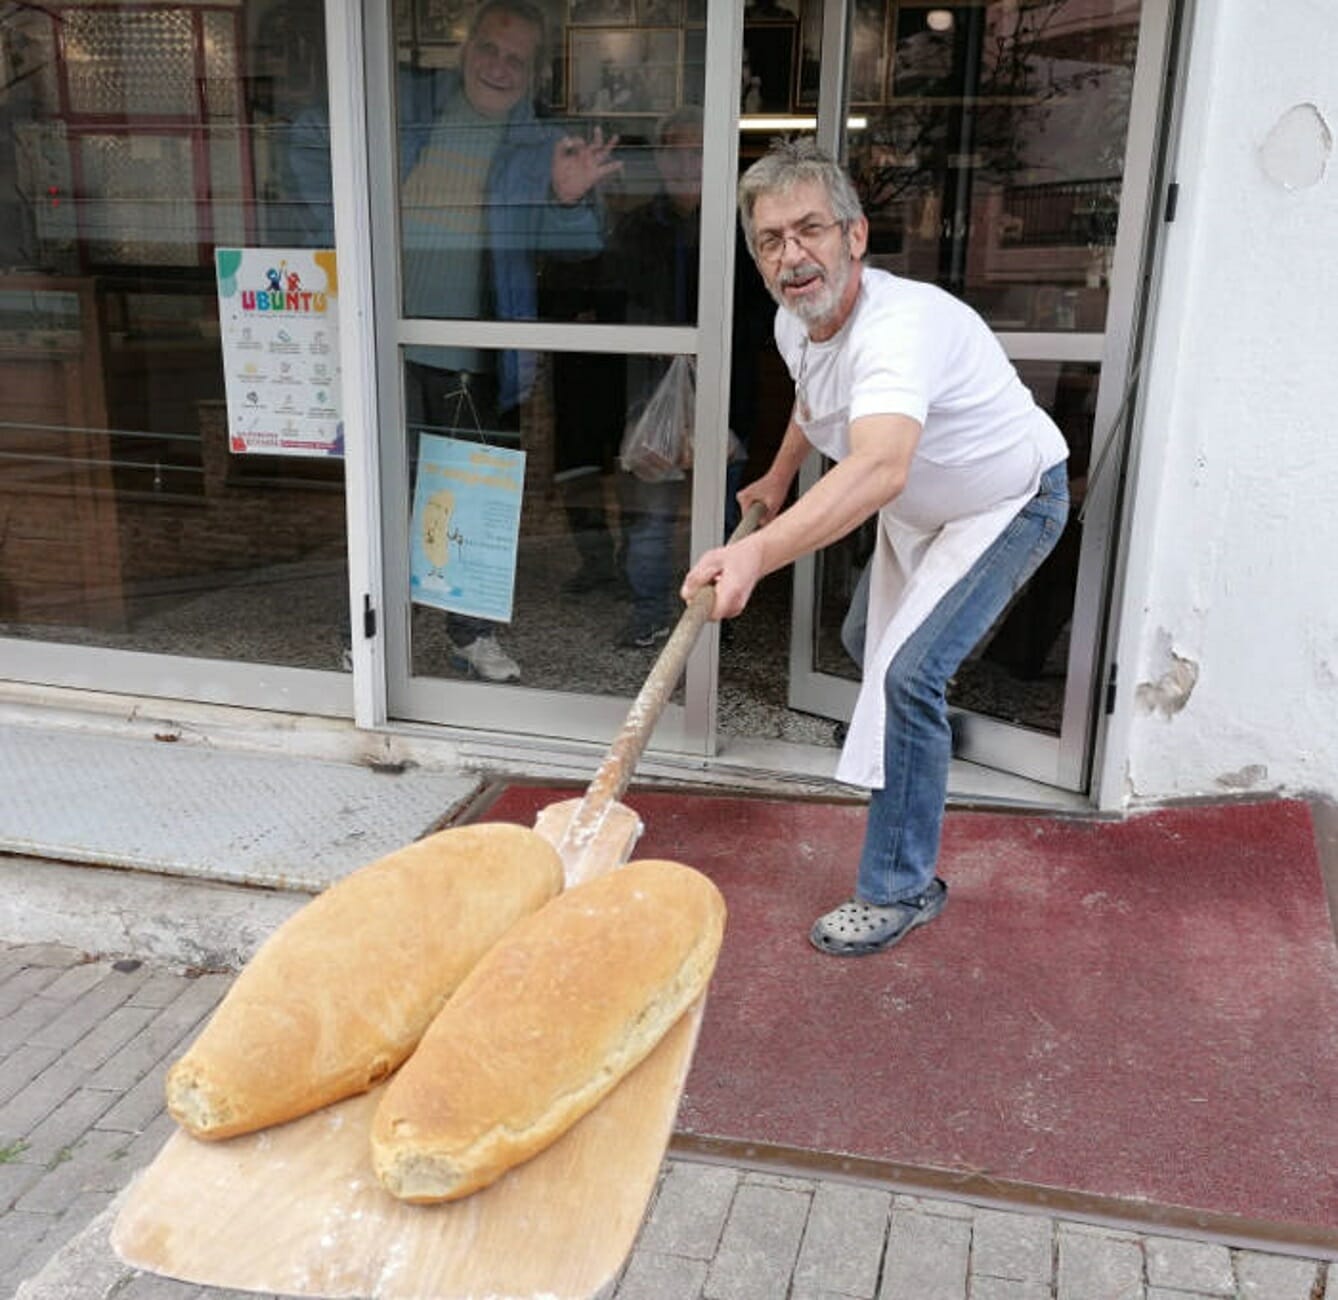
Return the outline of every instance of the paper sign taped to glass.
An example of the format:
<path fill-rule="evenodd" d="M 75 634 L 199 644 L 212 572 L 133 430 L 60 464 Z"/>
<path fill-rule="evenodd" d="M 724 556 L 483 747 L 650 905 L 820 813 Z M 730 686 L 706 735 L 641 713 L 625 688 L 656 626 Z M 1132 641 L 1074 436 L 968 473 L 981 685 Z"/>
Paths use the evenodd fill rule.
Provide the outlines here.
<path fill-rule="evenodd" d="M 410 592 L 413 602 L 507 624 L 512 619 L 525 465 L 524 451 L 423 433 L 419 440 L 417 472 L 410 531 Z"/>
<path fill-rule="evenodd" d="M 342 458 L 344 452 L 338 336 L 338 284 L 336 256 L 334 250 L 216 248 L 215 253 L 230 453 Z"/>

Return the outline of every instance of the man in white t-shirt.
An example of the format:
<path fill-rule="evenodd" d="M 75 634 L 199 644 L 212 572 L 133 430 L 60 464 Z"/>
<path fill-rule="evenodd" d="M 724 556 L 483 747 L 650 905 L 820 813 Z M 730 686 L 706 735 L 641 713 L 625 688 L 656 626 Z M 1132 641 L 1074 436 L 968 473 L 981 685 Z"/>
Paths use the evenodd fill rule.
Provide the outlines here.
<path fill-rule="evenodd" d="M 740 213 L 749 250 L 778 305 L 775 340 L 795 382 L 795 403 L 781 446 L 766 474 L 739 492 L 740 506 L 762 502 L 766 526 L 740 542 L 705 552 L 683 582 L 685 600 L 706 583 L 715 584 L 714 618 L 738 615 L 760 578 L 840 538 L 877 512 L 880 523 L 871 568 L 863 679 L 837 775 L 872 790 L 854 897 L 816 920 L 809 937 L 821 951 L 846 956 L 881 951 L 936 916 L 946 903 L 947 885 L 935 875 L 951 754 L 946 692 L 948 680 L 1056 543 L 1068 516 L 1065 441 L 1022 383 L 990 330 L 973 310 L 942 290 L 862 266 L 869 228 L 848 175 L 808 139 L 778 146 L 746 172 L 739 186 Z M 814 447 L 838 463 L 811 488 L 784 509 L 795 474 Z"/>

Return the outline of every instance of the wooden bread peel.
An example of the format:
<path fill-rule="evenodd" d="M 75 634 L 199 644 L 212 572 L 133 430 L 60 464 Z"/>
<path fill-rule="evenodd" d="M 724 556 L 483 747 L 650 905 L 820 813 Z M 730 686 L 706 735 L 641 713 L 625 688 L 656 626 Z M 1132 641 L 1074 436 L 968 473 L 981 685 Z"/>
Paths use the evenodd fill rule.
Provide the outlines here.
<path fill-rule="evenodd" d="M 380 1189 L 372 1170 L 367 1136 L 382 1087 L 278 1127 L 221 1142 L 199 1142 L 178 1129 L 129 1191 L 110 1238 L 119 1258 L 133 1267 L 199 1284 L 286 1295 L 414 1300 L 582 1300 L 609 1294 L 638 1232 L 667 1147 L 698 1034 L 704 1002 L 699 998 L 647 1058 L 596 1107 L 552 1146 L 479 1193 L 445 1205 L 417 1206 L 401 1203 Z M 536 818 L 536 830 L 558 848 L 568 886 L 596 877 L 625 863 L 643 827 L 637 815 L 619 801 L 715 600 L 709 586 L 696 593 L 667 642 L 584 796 L 548 806 Z M 752 506 L 730 540 L 738 540 L 756 528 L 762 507 Z"/>

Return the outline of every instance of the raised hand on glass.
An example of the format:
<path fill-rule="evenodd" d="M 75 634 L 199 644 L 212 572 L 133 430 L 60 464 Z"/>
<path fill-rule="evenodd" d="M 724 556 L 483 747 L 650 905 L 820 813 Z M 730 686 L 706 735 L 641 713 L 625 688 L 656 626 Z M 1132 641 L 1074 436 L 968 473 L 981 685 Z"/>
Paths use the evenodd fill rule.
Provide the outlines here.
<path fill-rule="evenodd" d="M 557 142 L 554 149 L 551 177 L 552 190 L 559 203 L 569 205 L 578 202 L 597 184 L 622 170 L 623 163 L 611 157 L 619 139 L 616 135 L 605 141 L 600 127 L 596 127 L 590 140 L 577 136 L 565 136 Z"/>

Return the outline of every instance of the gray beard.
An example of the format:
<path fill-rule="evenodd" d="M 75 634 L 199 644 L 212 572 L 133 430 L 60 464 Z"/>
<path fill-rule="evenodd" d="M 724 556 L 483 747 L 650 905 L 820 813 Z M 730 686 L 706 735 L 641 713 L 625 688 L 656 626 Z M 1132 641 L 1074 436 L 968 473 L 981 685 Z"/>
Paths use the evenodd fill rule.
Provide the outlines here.
<path fill-rule="evenodd" d="M 853 269 L 848 247 L 843 240 L 843 251 L 845 255 L 831 277 L 826 277 L 822 292 L 805 298 L 796 303 L 787 299 L 779 282 L 768 288 L 777 304 L 801 321 L 807 327 L 820 326 L 829 320 L 841 303 Z"/>

